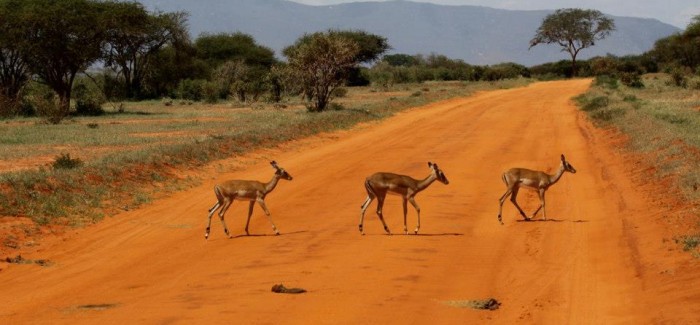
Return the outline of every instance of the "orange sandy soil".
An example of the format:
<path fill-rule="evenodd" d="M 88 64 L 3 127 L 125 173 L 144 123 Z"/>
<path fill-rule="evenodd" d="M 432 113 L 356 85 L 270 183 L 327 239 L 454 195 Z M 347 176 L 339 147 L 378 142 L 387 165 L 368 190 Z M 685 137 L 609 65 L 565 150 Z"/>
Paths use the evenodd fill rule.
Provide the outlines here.
<path fill-rule="evenodd" d="M 94 225 L 37 245 L 22 256 L 28 259 L 49 259 L 51 266 L 0 263 L 0 324 L 222 324 L 407 324 L 525 323 L 530 324 L 682 324 L 698 322 L 700 311 L 699 262 L 670 240 L 676 230 L 666 216 L 684 207 L 659 205 L 657 186 L 640 184 L 649 168 L 629 161 L 615 149 L 620 137 L 594 127 L 569 99 L 589 88 L 590 79 L 539 83 L 522 88 L 481 93 L 471 97 L 450 100 L 407 111 L 382 122 L 362 125 L 352 130 L 310 138 L 246 156 L 253 163 L 230 173 L 214 173 L 199 187 L 157 201 L 137 210 L 127 211 Z M 451 184 L 436 183 L 416 197 L 422 209 L 421 235 L 403 235 L 402 205 L 396 196 L 387 197 L 384 214 L 395 236 L 385 235 L 371 205 L 365 220 L 366 236 L 358 233 L 359 208 L 365 197 L 364 178 L 376 171 L 390 171 L 422 178 L 429 174 L 428 161 L 438 162 Z M 268 180 L 273 172 L 267 161 L 274 159 L 295 177 L 292 182 L 282 181 L 266 200 L 282 236 L 273 236 L 270 224 L 256 205 L 248 237 L 243 234 L 247 204 L 236 201 L 226 216 L 235 238 L 226 239 L 219 220 L 213 220 L 210 240 L 203 239 L 207 209 L 215 202 L 212 189 L 217 182 L 235 178 Z M 498 200 L 505 188 L 500 178 L 502 171 L 515 166 L 554 171 L 563 152 L 579 173 L 566 175 L 547 192 L 548 222 L 523 222 L 509 201 L 504 207 L 504 227 L 497 222 Z M 493 312 L 456 307 L 452 303 L 492 297 L 503 303 Z M 303 295 L 272 294 L 271 287 L 277 283 L 309 290 Z M 522 190 L 519 199 L 525 211 L 532 211 L 539 203 L 533 192 Z M 409 230 L 415 228 L 415 212 L 409 204 Z"/>

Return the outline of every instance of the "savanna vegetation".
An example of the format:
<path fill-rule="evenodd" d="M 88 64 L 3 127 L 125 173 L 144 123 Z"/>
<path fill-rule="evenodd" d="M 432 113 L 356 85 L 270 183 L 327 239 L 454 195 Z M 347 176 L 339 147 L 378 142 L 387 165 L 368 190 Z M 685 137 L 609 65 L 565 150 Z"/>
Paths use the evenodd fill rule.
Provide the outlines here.
<path fill-rule="evenodd" d="M 622 132 L 627 137 L 626 148 L 632 152 L 641 153 L 647 158 L 646 165 L 652 164 L 653 168 L 639 177 L 666 185 L 666 200 L 689 202 L 692 208 L 675 213 L 667 218 L 677 218 L 685 227 L 675 240 L 695 256 L 700 256 L 697 243 L 700 237 L 699 202 L 700 172 L 696 169 L 700 162 L 700 99 L 697 94 L 700 89 L 700 52 L 700 16 L 696 16 L 691 24 L 681 33 L 659 40 L 651 51 L 640 56 L 624 58 L 600 58 L 590 61 L 590 72 L 597 77 L 590 91 L 576 99 L 588 116 L 602 127 L 609 127 Z"/>
<path fill-rule="evenodd" d="M 26 216 L 41 224 L 62 224 L 79 225 L 93 222 L 120 210 L 134 208 L 160 195 L 186 188 L 198 183 L 201 176 L 181 176 L 183 171 L 194 170 L 214 161 L 238 155 L 260 147 L 267 147 L 318 133 L 346 128 L 359 123 L 383 118 L 401 110 L 452 97 L 469 95 L 477 91 L 522 86 L 527 83 L 527 79 L 513 79 L 497 82 L 432 82 L 395 87 L 389 92 L 379 91 L 371 87 L 353 87 L 336 100 L 332 108 L 322 112 L 308 113 L 305 99 L 299 97 L 280 103 L 243 104 L 235 102 L 212 104 L 182 100 L 166 100 L 127 102 L 118 107 L 106 106 L 104 115 L 74 118 L 57 125 L 42 123 L 40 117 L 6 120 L 0 129 L 0 139 L 5 150 L 0 151 L 0 161 L 13 161 L 18 168 L 23 163 L 28 167 L 0 173 L 0 209 L 3 215 Z"/>

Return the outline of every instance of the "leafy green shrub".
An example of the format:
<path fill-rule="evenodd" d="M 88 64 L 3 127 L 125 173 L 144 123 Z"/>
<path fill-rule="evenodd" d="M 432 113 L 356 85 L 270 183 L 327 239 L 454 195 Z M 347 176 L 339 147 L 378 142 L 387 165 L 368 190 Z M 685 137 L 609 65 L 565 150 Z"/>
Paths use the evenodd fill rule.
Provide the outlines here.
<path fill-rule="evenodd" d="M 47 86 L 42 84 L 34 83 L 30 92 L 26 99 L 38 116 L 45 118 L 50 123 L 55 124 L 59 123 L 65 116 L 59 105 L 57 96 L 55 92 Z"/>
<path fill-rule="evenodd" d="M 674 69 L 670 72 L 672 83 L 672 84 L 678 87 L 686 88 L 687 86 L 688 81 L 686 76 L 684 72 L 680 69 Z"/>
<path fill-rule="evenodd" d="M 604 88 L 613 89 L 618 89 L 618 82 L 617 78 L 610 75 L 600 75 L 595 78 L 594 83 L 595 86 L 599 86 Z"/>
<path fill-rule="evenodd" d="M 625 85 L 629 87 L 636 88 L 642 88 L 645 86 L 644 85 L 641 79 L 641 75 L 639 73 L 633 72 L 623 72 L 620 76 L 620 81 Z"/>
<path fill-rule="evenodd" d="M 201 89 L 203 98 L 207 103 L 216 103 L 220 97 L 221 91 L 219 85 L 215 82 L 210 81 L 206 81 L 202 83 Z"/>
<path fill-rule="evenodd" d="M 65 153 L 56 157 L 52 165 L 53 169 L 73 169 L 82 166 L 83 162 L 78 158 L 71 158 L 69 153 Z"/>
<path fill-rule="evenodd" d="M 75 100 L 76 114 L 83 116 L 97 116 L 102 115 L 106 112 L 102 109 L 102 105 L 105 101 L 104 97 L 101 93 L 100 90 L 93 86 L 92 87 L 82 80 L 73 87 L 73 97 Z"/>
<path fill-rule="evenodd" d="M 186 99 L 196 101 L 200 101 L 204 96 L 203 86 L 206 80 L 198 79 L 184 79 L 179 82 L 176 92 L 179 99 Z"/>
<path fill-rule="evenodd" d="M 586 101 L 585 102 L 583 106 L 582 109 L 583 110 L 588 112 L 593 111 L 607 107 L 609 104 L 610 99 L 606 96 L 598 96 Z"/>

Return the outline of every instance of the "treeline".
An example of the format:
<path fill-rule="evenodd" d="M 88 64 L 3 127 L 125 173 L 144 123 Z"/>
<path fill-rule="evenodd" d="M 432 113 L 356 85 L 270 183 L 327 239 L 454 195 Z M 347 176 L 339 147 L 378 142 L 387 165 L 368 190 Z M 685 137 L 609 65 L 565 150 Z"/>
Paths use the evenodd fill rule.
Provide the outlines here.
<path fill-rule="evenodd" d="M 610 55 L 577 62 L 578 68 L 578 76 L 588 77 L 597 76 L 609 76 L 620 80 L 623 84 L 633 87 L 643 87 L 641 80 L 641 75 L 647 73 L 654 73 L 661 72 L 670 74 L 674 83 L 681 87 L 686 87 L 690 76 L 700 74 L 700 16 L 695 16 L 685 30 L 676 34 L 658 40 L 652 49 L 640 55 L 632 55 L 619 57 Z M 571 77 L 571 61 L 562 61 L 534 66 L 529 68 L 531 75 L 543 79 Z"/>
<path fill-rule="evenodd" d="M 0 0 L 0 116 L 33 115 L 46 116 L 50 122 L 57 123 L 70 114 L 94 115 L 102 113 L 102 104 L 106 101 L 137 100 L 167 97 L 212 102 L 223 99 L 234 99 L 245 102 L 262 100 L 279 101 L 285 96 L 301 96 L 308 101 L 309 111 L 325 110 L 337 87 L 374 84 L 385 86 L 399 83 L 432 80 L 494 80 L 513 77 L 527 70 L 523 66 L 508 64 L 491 67 L 477 67 L 439 55 L 422 56 L 390 55 L 377 62 L 390 47 L 385 38 L 361 31 L 343 31 L 333 30 L 304 35 L 282 51 L 286 61 L 279 61 L 272 50 L 256 43 L 252 36 L 241 33 L 202 34 L 190 41 L 187 30 L 187 12 L 149 12 L 139 2 L 81 0 Z"/>
<path fill-rule="evenodd" d="M 139 2 L 84 0 L 0 0 L 0 116 L 42 115 L 55 124 L 70 114 L 101 114 L 104 101 L 140 100 L 166 97 L 213 102 L 224 99 L 243 101 L 279 101 L 286 96 L 302 96 L 310 111 L 322 111 L 327 107 L 339 87 L 371 84 L 382 87 L 429 80 L 488 81 L 520 77 L 559 78 L 572 76 L 567 61 L 528 67 L 513 63 L 484 66 L 476 66 L 438 54 L 423 55 L 385 54 L 390 48 L 386 38 L 361 31 L 331 30 L 304 35 L 282 51 L 286 61 L 278 60 L 271 49 L 258 44 L 253 37 L 239 32 L 199 35 L 194 41 L 189 38 L 186 12 L 149 12 Z M 685 32 L 658 41 L 654 49 L 642 55 L 621 58 L 609 56 L 579 62 L 579 76 L 611 74 L 635 84 L 642 73 L 659 71 L 696 72 L 700 55 L 700 24 L 697 17 Z"/>

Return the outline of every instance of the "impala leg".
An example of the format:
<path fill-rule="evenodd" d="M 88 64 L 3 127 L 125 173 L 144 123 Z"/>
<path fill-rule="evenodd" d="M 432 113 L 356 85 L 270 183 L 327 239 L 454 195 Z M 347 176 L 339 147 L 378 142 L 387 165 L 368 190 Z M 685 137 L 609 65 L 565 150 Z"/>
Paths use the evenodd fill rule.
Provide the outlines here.
<path fill-rule="evenodd" d="M 501 224 L 501 225 L 505 224 L 502 222 L 502 207 L 506 199 L 512 192 L 512 191 L 509 187 L 499 200 L 499 205 L 498 220 Z"/>
<path fill-rule="evenodd" d="M 363 222 L 366 210 L 373 200 L 375 198 L 371 195 L 368 195 L 364 203 L 362 204 L 361 209 L 361 213 L 359 227 L 359 231 L 360 231 L 362 235 L 364 235 L 363 226 Z"/>
<path fill-rule="evenodd" d="M 416 210 L 417 214 L 417 225 L 414 231 L 415 234 L 417 234 L 420 228 L 420 208 L 418 204 L 416 202 L 414 197 L 409 198 L 409 202 L 413 205 Z"/>
<path fill-rule="evenodd" d="M 212 208 L 209 209 L 208 220 L 207 226 L 205 232 L 205 239 L 208 239 L 208 237 L 210 233 L 211 220 L 212 216 L 215 212 L 220 206 L 220 203 L 217 201 Z"/>
<path fill-rule="evenodd" d="M 219 217 L 222 224 L 224 228 L 224 231 L 227 236 L 227 237 L 231 238 L 231 236 L 227 227 L 224 219 L 224 215 L 231 205 L 233 201 L 233 199 L 228 199 L 230 200 L 224 200 L 224 204 L 223 202 L 221 209 L 219 211 Z"/>
<path fill-rule="evenodd" d="M 404 229 L 404 234 L 407 234 L 407 199 L 405 198 L 404 197 L 402 201 L 403 211 Z"/>
<path fill-rule="evenodd" d="M 511 197 L 510 199 L 512 203 L 513 203 L 520 213 L 523 218 L 527 221 L 531 220 L 526 216 L 526 214 L 525 213 L 518 204 L 516 200 L 519 189 L 518 187 L 514 187 L 512 191 Z"/>
<path fill-rule="evenodd" d="M 257 201 L 260 206 L 261 206 L 270 222 L 272 224 L 272 228 L 276 235 L 279 235 L 280 233 L 272 220 L 271 215 L 263 199 L 262 198 L 258 198 Z"/>
<path fill-rule="evenodd" d="M 534 218 L 537 213 L 538 213 L 540 209 L 543 209 L 544 219 L 545 221 L 546 219 L 546 215 L 545 200 L 544 193 L 545 195 L 545 190 L 543 189 L 539 189 L 538 193 L 539 195 L 540 203 L 541 203 L 537 210 L 533 213 L 532 218 Z"/>
<path fill-rule="evenodd" d="M 249 207 L 247 219 L 245 229 L 246 235 L 249 235 L 249 230 L 248 232 L 249 227 L 249 223 L 251 218 L 255 202 L 256 201 L 250 201 L 249 203 Z"/>
<path fill-rule="evenodd" d="M 387 233 L 387 234 L 391 235 L 391 233 L 389 229 L 384 220 L 382 210 L 384 202 L 385 197 L 377 197 L 378 202 L 377 207 L 377 212 L 378 216 L 384 227 L 384 229 Z"/>

